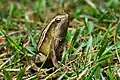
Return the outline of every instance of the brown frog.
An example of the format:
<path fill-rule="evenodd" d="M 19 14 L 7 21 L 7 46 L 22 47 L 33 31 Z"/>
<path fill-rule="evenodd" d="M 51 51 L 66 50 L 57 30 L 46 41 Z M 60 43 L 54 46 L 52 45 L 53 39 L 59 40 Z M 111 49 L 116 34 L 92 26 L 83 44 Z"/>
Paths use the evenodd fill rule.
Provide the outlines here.
<path fill-rule="evenodd" d="M 39 39 L 37 49 L 39 54 L 36 55 L 35 61 L 36 63 L 41 62 L 43 62 L 47 60 L 47 59 L 51 59 L 54 66 L 57 67 L 58 67 L 58 60 L 61 60 L 62 55 L 65 50 L 66 40 L 66 35 L 69 24 L 68 15 L 66 14 L 62 14 L 64 15 L 58 15 L 52 19 L 52 21 L 47 25 L 49 26 L 46 26 L 44 30 L 43 30 Z"/>

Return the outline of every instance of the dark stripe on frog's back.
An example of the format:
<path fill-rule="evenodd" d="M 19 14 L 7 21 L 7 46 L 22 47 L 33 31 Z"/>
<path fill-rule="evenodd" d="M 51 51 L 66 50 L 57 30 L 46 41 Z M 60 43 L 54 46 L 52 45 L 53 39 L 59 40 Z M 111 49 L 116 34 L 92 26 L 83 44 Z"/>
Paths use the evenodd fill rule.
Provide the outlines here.
<path fill-rule="evenodd" d="M 38 51 L 46 55 L 49 54 L 50 49 L 49 51 L 51 42 L 54 38 L 54 36 L 56 24 L 53 22 L 50 24 L 52 26 L 47 26 L 43 31 L 41 35 L 40 40 L 40 41 L 42 41 L 37 44 L 41 46 L 37 47 L 39 48 Z M 46 30 L 46 31 L 45 32 L 45 30 Z"/>

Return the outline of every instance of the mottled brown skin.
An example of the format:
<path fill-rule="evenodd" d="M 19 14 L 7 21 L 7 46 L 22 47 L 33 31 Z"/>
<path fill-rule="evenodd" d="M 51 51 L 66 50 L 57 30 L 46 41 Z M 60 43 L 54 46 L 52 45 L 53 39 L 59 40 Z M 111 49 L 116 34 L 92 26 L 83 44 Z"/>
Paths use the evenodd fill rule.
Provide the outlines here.
<path fill-rule="evenodd" d="M 64 15 L 59 15 L 55 17 L 43 31 L 39 40 L 37 49 L 39 53 L 41 53 L 45 55 L 45 56 L 50 55 L 52 61 L 54 66 L 57 67 L 58 67 L 58 60 L 61 60 L 62 53 L 64 52 L 66 43 L 66 35 L 69 24 L 68 15 L 66 14 L 62 14 Z"/>
<path fill-rule="evenodd" d="M 58 64 L 57 60 L 62 60 L 61 59 L 62 55 L 65 49 L 66 41 L 66 35 L 69 24 L 68 17 L 68 16 L 67 14 L 65 19 L 63 18 L 64 19 L 60 24 L 56 26 L 55 31 L 55 36 L 51 46 L 52 46 L 51 51 L 50 52 L 52 53 L 50 53 L 52 61 L 55 67 L 56 66 L 57 68 Z M 56 60 L 54 59 L 55 57 L 56 59 Z M 64 23 L 64 21 L 65 21 L 65 22 Z"/>

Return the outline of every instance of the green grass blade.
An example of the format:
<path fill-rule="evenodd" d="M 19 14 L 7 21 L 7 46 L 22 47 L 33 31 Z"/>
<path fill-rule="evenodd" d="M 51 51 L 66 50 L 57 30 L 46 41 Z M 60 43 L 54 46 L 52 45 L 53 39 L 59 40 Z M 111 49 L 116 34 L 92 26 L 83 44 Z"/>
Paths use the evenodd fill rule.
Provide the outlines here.
<path fill-rule="evenodd" d="M 19 72 L 17 76 L 17 79 L 15 80 L 22 80 L 22 78 L 25 72 L 25 69 L 23 67 Z"/>

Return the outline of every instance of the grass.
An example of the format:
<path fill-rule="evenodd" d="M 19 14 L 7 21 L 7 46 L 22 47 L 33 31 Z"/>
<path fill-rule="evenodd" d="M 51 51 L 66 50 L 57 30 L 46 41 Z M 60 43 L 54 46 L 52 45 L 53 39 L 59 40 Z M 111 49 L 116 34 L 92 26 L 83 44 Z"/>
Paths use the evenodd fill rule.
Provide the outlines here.
<path fill-rule="evenodd" d="M 59 0 L 58 2 L 54 0 L 34 0 L 36 1 L 28 0 L 24 0 L 18 1 L 16 0 L 12 1 L 8 1 L 0 0 L 0 80 L 15 80 L 13 79 L 19 80 L 26 79 L 31 80 L 38 79 L 38 80 L 42 78 L 47 80 L 48 79 L 55 79 L 64 80 L 62 79 L 69 80 L 119 80 L 120 78 L 120 23 L 119 19 L 120 17 L 119 13 L 120 9 L 120 1 L 118 0 L 110 0 L 106 1 L 102 0 L 98 1 L 94 0 Z M 67 47 L 66 51 L 62 57 L 62 59 L 63 60 L 59 61 L 60 67 L 56 69 L 50 68 L 46 68 L 42 67 L 40 71 L 36 72 L 35 72 L 31 70 L 30 57 L 32 57 L 37 54 L 36 46 L 41 32 L 45 25 L 47 25 L 50 20 L 56 15 L 58 14 L 62 14 L 67 12 L 70 16 L 70 22 L 69 27 L 66 38 L 67 40 Z"/>

